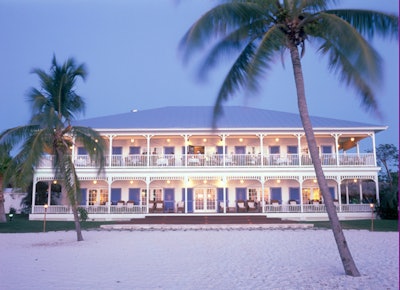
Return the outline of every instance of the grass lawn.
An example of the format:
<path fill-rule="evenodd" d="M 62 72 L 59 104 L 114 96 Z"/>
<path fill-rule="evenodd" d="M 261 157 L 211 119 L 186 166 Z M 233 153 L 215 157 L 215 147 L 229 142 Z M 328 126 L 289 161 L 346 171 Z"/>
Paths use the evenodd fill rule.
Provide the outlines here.
<path fill-rule="evenodd" d="M 398 230 L 398 220 L 390 220 L 377 219 L 373 220 L 373 231 L 390 231 L 397 232 Z M 371 230 L 371 221 L 372 220 L 369 219 L 365 220 L 351 220 L 341 221 L 342 229 L 352 229 L 367 230 Z M 330 222 L 328 221 L 320 221 L 316 222 L 308 222 L 314 224 L 314 227 L 327 228 L 331 229 Z"/>
<path fill-rule="evenodd" d="M 6 223 L 0 223 L 0 233 L 22 233 L 43 232 L 44 226 L 44 221 L 29 221 L 28 215 L 18 215 L 14 215 L 13 220 Z M 70 221 L 46 221 L 46 231 L 64 231 L 75 230 L 74 222 Z M 391 231 L 398 232 L 398 220 L 384 220 L 378 219 L 373 221 L 374 231 Z M 347 221 L 341 221 L 342 227 L 344 229 L 348 229 L 371 230 L 371 220 L 349 220 Z M 95 229 L 99 228 L 102 224 L 112 224 L 116 222 L 99 222 L 88 221 L 84 222 L 81 222 L 81 226 L 82 230 Z M 317 228 L 330 228 L 330 225 L 328 221 L 319 221 L 317 222 L 306 222 L 313 224 Z"/>
<path fill-rule="evenodd" d="M 28 215 L 23 215 L 15 214 L 12 220 L 5 223 L 0 223 L 0 233 L 24 233 L 43 232 L 44 228 L 44 221 L 31 221 L 28 219 Z M 64 231 L 75 230 L 75 226 L 73 221 L 46 221 L 46 231 Z M 81 222 L 81 226 L 82 230 L 93 229 L 99 228 L 100 225 L 113 223 L 111 222 Z"/>

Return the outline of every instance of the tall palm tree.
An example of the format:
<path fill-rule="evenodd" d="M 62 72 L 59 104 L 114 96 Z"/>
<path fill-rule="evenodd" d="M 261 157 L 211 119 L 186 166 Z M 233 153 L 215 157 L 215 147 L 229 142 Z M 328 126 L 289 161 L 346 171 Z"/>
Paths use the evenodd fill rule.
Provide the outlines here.
<path fill-rule="evenodd" d="M 5 200 L 3 190 L 4 186 L 3 185 L 3 176 L 5 172 L 8 167 L 11 160 L 10 151 L 10 146 L 5 144 L 1 144 L 3 145 L 0 145 L 0 223 L 4 223 L 7 221 L 5 213 L 5 207 L 4 202 Z"/>
<path fill-rule="evenodd" d="M 214 122 L 222 112 L 222 104 L 241 89 L 251 92 L 257 91 L 261 77 L 267 73 L 276 59 L 283 58 L 285 53 L 289 52 L 294 74 L 299 112 L 319 186 L 321 191 L 346 275 L 360 276 L 349 249 L 344 235 L 329 191 L 320 160 L 317 146 L 307 106 L 301 59 L 305 52 L 306 43 L 310 42 L 318 45 L 318 52 L 328 57 L 329 69 L 338 75 L 340 80 L 353 87 L 358 91 L 366 108 L 377 111 L 377 104 L 371 84 L 375 84 L 380 78 L 380 56 L 368 42 L 365 37 L 371 37 L 375 35 L 397 37 L 398 25 L 398 17 L 375 11 L 359 10 L 332 9 L 328 7 L 338 1 L 332 0 L 233 0 L 224 2 L 208 11 L 195 22 L 184 36 L 180 44 L 185 61 L 195 52 L 206 46 L 212 45 L 199 72 L 204 73 L 216 65 L 220 57 L 236 52 L 237 57 L 224 80 L 217 97 L 214 109 Z"/>
<path fill-rule="evenodd" d="M 32 116 L 29 124 L 5 130 L 0 136 L 0 143 L 9 144 L 13 146 L 22 144 L 18 153 L 13 157 L 12 161 L 5 174 L 5 180 L 13 179 L 15 184 L 27 185 L 32 181 L 33 171 L 45 153 L 53 156 L 54 179 L 61 181 L 69 200 L 73 212 L 78 241 L 83 241 L 78 212 L 78 203 L 80 195 L 80 186 L 71 154 L 71 147 L 75 141 L 83 144 L 91 158 L 97 165 L 100 173 L 104 166 L 105 161 L 104 152 L 105 145 L 103 140 L 97 132 L 90 128 L 77 126 L 73 126 L 71 123 L 79 113 L 83 113 L 85 109 L 85 104 L 83 100 L 75 91 L 76 82 L 79 77 L 85 80 L 87 73 L 84 64 L 77 65 L 73 59 L 68 59 L 63 65 L 59 65 L 54 55 L 49 74 L 40 69 L 34 69 L 33 73 L 39 77 L 41 89 L 32 88 L 27 96 L 32 108 Z M 14 172 L 19 172 L 15 177 Z"/>

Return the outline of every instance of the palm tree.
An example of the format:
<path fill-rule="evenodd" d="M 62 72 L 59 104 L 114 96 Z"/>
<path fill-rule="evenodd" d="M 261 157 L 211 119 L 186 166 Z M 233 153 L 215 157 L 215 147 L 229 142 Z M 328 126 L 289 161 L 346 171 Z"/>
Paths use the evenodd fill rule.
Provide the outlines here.
<path fill-rule="evenodd" d="M 59 65 L 54 55 L 49 74 L 40 69 L 34 69 L 33 73 L 39 77 L 41 89 L 32 88 L 27 96 L 32 108 L 32 116 L 29 124 L 5 130 L 0 136 L 0 143 L 8 144 L 12 146 L 22 144 L 19 151 L 13 158 L 11 164 L 6 171 L 5 176 L 6 181 L 13 179 L 15 184 L 27 185 L 32 181 L 33 171 L 45 153 L 53 156 L 52 163 L 55 179 L 60 180 L 67 194 L 73 213 L 78 242 L 83 240 L 79 219 L 78 206 L 80 191 L 80 186 L 73 161 L 71 157 L 71 147 L 75 141 L 83 144 L 91 158 L 97 165 L 100 173 L 105 164 L 104 151 L 105 145 L 103 140 L 97 132 L 90 128 L 71 125 L 77 114 L 84 112 L 85 104 L 83 100 L 75 91 L 76 82 L 79 77 L 85 80 L 87 74 L 84 64 L 77 65 L 73 59 L 68 59 L 63 65 Z M 14 171 L 19 174 L 13 176 Z"/>
<path fill-rule="evenodd" d="M 276 59 L 283 59 L 285 53 L 289 52 L 294 74 L 299 112 L 317 178 L 346 275 L 360 276 L 349 249 L 338 218 L 326 181 L 319 157 L 318 149 L 308 111 L 304 83 L 301 58 L 304 54 L 307 41 L 317 45 L 319 53 L 328 57 L 330 70 L 338 75 L 340 80 L 353 87 L 358 91 L 366 108 L 377 111 L 377 105 L 371 84 L 375 84 L 380 78 L 380 58 L 378 52 L 373 49 L 364 36 L 371 37 L 375 35 L 397 37 L 398 25 L 398 17 L 375 11 L 359 10 L 329 9 L 329 5 L 338 1 L 332 0 L 230 0 L 213 8 L 198 19 L 183 37 L 180 46 L 183 51 L 183 59 L 187 60 L 198 50 L 206 46 L 211 47 L 199 72 L 204 73 L 215 66 L 221 56 L 232 53 L 237 53 L 237 57 L 224 80 L 218 94 L 214 109 L 214 125 L 216 119 L 222 112 L 222 104 L 241 89 L 256 93 L 262 76 L 268 72 Z"/>
<path fill-rule="evenodd" d="M 4 202 L 5 200 L 3 190 L 4 186 L 3 185 L 3 177 L 4 173 L 8 167 L 11 159 L 10 153 L 10 149 L 11 149 L 9 145 L 2 144 L 1 146 L 0 144 L 0 223 L 4 223 L 7 221 L 5 213 L 5 209 Z"/>

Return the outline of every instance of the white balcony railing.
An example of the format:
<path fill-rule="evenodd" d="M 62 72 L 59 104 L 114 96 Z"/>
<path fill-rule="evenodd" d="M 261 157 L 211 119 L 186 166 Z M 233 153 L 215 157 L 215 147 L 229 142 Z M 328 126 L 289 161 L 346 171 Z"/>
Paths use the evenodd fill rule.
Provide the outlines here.
<path fill-rule="evenodd" d="M 206 167 L 289 167 L 312 166 L 312 162 L 309 155 L 290 154 L 271 154 L 263 156 L 259 154 L 215 154 L 211 155 L 193 154 L 181 155 L 166 154 L 162 155 L 118 155 L 106 156 L 106 167 L 123 167 L 127 168 L 138 167 L 193 167 L 197 166 Z M 355 154 L 340 154 L 338 159 L 335 154 L 322 154 L 320 157 L 322 165 L 327 167 L 334 166 L 375 166 L 373 153 L 363 153 Z M 88 155 L 78 155 L 74 161 L 77 168 L 94 167 L 95 163 L 91 161 Z M 51 168 L 52 164 L 52 156 L 46 154 L 42 159 L 37 168 Z"/>
<path fill-rule="evenodd" d="M 260 207 L 259 213 L 298 213 L 302 212 L 307 213 L 325 213 L 326 209 L 324 204 L 309 204 L 299 205 L 301 204 L 294 205 L 282 204 L 276 205 L 268 204 L 263 207 Z M 106 206 L 108 205 L 95 205 L 91 206 L 80 206 L 81 208 L 85 208 L 89 214 L 147 214 L 147 209 L 146 205 L 132 205 L 134 206 L 125 205 L 121 206 L 115 205 Z M 366 212 L 371 212 L 370 204 L 341 204 L 336 207 L 337 212 L 349 213 Z M 72 212 L 70 206 L 64 205 L 50 205 L 46 210 L 46 214 L 71 214 Z M 37 205 L 32 208 L 32 213 L 37 214 L 45 214 L 45 209 L 43 205 Z M 176 208 L 172 211 L 167 212 L 179 212 Z"/>

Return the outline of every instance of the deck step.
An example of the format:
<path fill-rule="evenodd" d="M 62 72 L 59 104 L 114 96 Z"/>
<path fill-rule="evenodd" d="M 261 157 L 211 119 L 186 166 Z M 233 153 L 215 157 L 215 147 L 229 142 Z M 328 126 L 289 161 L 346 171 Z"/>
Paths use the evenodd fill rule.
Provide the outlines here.
<path fill-rule="evenodd" d="M 133 219 L 128 222 L 121 222 L 119 223 L 140 224 L 276 224 L 287 223 L 290 221 L 283 221 L 279 218 L 268 218 L 264 216 L 250 216 L 245 215 L 241 216 L 147 216 L 142 219 Z"/>

